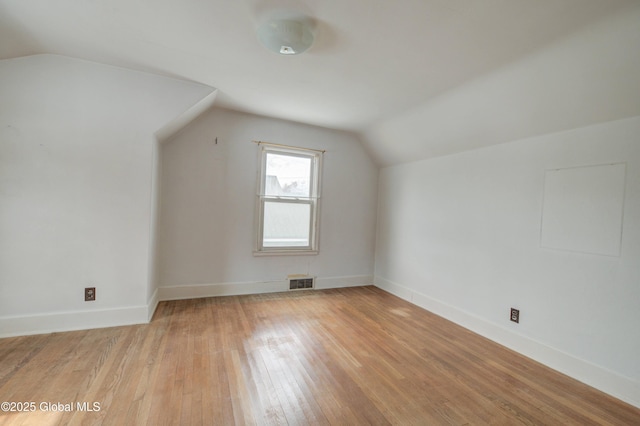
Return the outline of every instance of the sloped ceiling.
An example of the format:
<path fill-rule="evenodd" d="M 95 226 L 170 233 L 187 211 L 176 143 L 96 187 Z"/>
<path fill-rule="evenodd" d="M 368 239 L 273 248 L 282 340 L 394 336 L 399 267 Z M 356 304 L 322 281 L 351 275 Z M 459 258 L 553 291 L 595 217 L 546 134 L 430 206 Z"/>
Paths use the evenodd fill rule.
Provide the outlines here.
<path fill-rule="evenodd" d="M 458 116 L 458 105 L 479 105 L 489 91 L 507 91 L 530 80 L 507 74 L 504 87 L 499 77 L 507 68 L 519 73 L 518 64 L 557 46 L 608 19 L 612 16 L 631 16 L 626 24 L 640 27 L 637 0 L 322 0 L 241 0 L 237 1 L 165 0 L 59 0 L 0 0 L 0 60 L 39 53 L 53 53 L 190 80 L 218 88 L 217 106 L 359 133 L 380 164 L 391 164 L 458 151 L 580 124 L 583 120 L 548 124 L 545 117 L 512 131 L 487 131 L 500 123 L 484 119 L 482 114 L 469 121 L 465 132 L 459 133 L 460 123 L 470 111 Z M 316 43 L 301 56 L 281 56 L 265 50 L 256 40 L 255 30 L 259 22 L 284 10 L 309 15 L 315 20 Z M 532 96 L 540 90 L 555 91 L 555 87 L 542 83 L 531 86 Z M 511 98 L 492 113 L 508 112 Z M 588 56 L 588 47 L 576 41 L 580 54 Z M 611 119 L 614 114 L 592 118 L 587 110 L 589 120 Z M 547 68 L 555 53 L 539 62 Z M 632 114 L 636 105 L 628 106 L 621 115 Z M 616 70 L 627 65 L 614 63 Z M 620 61 L 621 54 L 610 60 Z"/>

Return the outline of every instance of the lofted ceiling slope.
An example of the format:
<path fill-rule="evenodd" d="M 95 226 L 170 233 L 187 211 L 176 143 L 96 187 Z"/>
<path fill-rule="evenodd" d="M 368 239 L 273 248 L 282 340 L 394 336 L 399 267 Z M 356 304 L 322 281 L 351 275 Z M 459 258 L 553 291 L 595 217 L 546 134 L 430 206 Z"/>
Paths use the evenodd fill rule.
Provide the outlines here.
<path fill-rule="evenodd" d="M 547 123 L 545 116 L 532 124 L 523 116 L 515 116 L 515 131 L 486 130 L 500 124 L 490 117 L 510 108 L 508 99 L 488 117 L 458 106 L 480 108 L 488 93 L 500 92 L 531 83 L 526 70 L 518 69 L 520 63 L 536 57 L 561 43 L 613 16 L 631 14 L 639 28 L 637 0 L 366 0 L 241 0 L 237 1 L 165 0 L 62 0 L 55 2 L 44 0 L 0 0 L 0 60 L 39 53 L 58 54 L 195 81 L 218 89 L 216 106 L 358 133 L 380 164 L 386 165 L 498 143 L 510 137 L 525 137 L 578 124 L 585 120 Z M 255 30 L 259 22 L 282 9 L 310 15 L 315 21 L 316 42 L 307 53 L 297 56 L 280 56 L 264 49 L 256 40 Z M 546 83 L 532 84 L 531 91 L 555 91 L 553 71 L 548 71 Z M 460 132 L 460 121 L 469 118 L 466 131 Z M 546 67 L 558 52 L 551 51 L 551 59 L 539 60 Z M 588 120 L 621 118 L 612 114 Z M 633 114 L 633 107 L 626 109 L 618 115 Z M 579 42 L 581 56 L 589 53 Z"/>

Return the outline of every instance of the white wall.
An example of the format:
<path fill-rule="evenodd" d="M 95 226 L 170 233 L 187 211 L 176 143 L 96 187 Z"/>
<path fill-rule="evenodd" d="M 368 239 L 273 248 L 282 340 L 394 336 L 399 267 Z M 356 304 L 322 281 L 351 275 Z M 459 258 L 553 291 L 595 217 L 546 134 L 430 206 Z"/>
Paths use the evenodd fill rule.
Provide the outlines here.
<path fill-rule="evenodd" d="M 376 284 L 420 305 L 616 396 L 640 406 L 640 310 L 637 305 L 640 297 L 640 118 L 636 117 L 442 157 L 384 168 L 380 172 L 378 226 L 376 258 Z M 619 162 L 627 163 L 621 256 L 602 256 L 541 248 L 540 242 L 545 170 L 549 169 Z M 509 307 L 520 308 L 521 324 L 509 322 Z"/>
<path fill-rule="evenodd" d="M 394 117 L 382 120 L 367 129 L 365 138 L 380 165 L 390 165 L 430 157 L 439 156 L 549 133 L 640 115 L 640 2 L 634 2 L 582 29 L 539 50 L 433 98 Z"/>
<path fill-rule="evenodd" d="M 287 274 L 310 274 L 319 277 L 318 286 L 352 285 L 371 283 L 373 272 L 377 169 L 356 138 L 347 133 L 214 108 L 198 119 L 162 147 L 161 212 L 159 252 L 161 298 L 172 298 L 283 290 Z M 313 256 L 276 256 L 254 257 L 254 221 L 256 186 L 258 166 L 258 146 L 251 141 L 257 140 L 325 150 L 320 213 L 320 254 Z"/>
<path fill-rule="evenodd" d="M 148 313 L 151 256 L 152 182 L 154 133 L 214 90 L 206 86 L 54 55 L 38 55 L 0 61 L 0 336 L 82 328 L 146 321 Z M 97 301 L 84 303 L 83 289 L 91 286 L 97 288 Z"/>

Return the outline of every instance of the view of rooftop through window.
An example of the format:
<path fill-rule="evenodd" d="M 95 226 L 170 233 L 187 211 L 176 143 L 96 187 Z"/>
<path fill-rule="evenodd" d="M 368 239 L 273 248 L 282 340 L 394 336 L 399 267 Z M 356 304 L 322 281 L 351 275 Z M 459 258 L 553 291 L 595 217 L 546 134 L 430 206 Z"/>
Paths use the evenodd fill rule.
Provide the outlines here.
<path fill-rule="evenodd" d="M 307 198 L 310 196 L 311 174 L 311 158 L 271 153 L 267 153 L 266 170 L 265 195 L 270 196 L 278 196 L 301 197 Z"/>

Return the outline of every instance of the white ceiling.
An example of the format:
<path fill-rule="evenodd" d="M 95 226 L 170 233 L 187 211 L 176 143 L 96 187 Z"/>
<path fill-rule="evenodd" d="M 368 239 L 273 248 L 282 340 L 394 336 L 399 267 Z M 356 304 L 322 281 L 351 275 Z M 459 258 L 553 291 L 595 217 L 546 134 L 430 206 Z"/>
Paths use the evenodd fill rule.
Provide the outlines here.
<path fill-rule="evenodd" d="M 415 118 L 415 108 L 423 110 L 430 102 L 533 54 L 632 4 L 637 0 L 299 0 L 208 0 L 0 0 L 0 59 L 40 53 L 53 53 L 192 80 L 218 89 L 217 106 L 359 133 L 366 140 L 371 139 L 370 148 L 382 164 L 406 161 L 416 155 L 414 150 L 394 157 L 381 139 Z M 316 42 L 306 53 L 298 56 L 280 56 L 264 49 L 256 39 L 255 30 L 260 21 L 280 10 L 294 11 L 312 16 L 316 25 Z M 448 150 L 439 148 L 420 155 L 441 155 Z"/>

